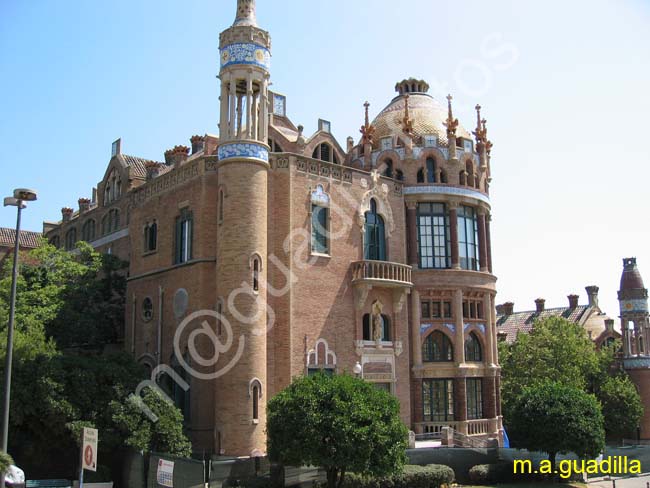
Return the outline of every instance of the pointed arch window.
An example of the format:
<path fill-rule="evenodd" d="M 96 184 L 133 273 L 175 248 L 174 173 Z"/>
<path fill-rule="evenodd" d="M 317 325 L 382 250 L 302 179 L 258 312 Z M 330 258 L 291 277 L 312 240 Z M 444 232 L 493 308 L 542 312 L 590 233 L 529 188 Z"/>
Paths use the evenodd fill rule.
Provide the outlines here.
<path fill-rule="evenodd" d="M 91 242 L 95 239 L 96 229 L 96 223 L 94 219 L 89 219 L 83 224 L 82 231 L 82 240 L 87 242 Z"/>
<path fill-rule="evenodd" d="M 258 254 L 254 254 L 251 261 L 252 279 L 252 283 L 253 291 L 258 292 L 260 287 L 260 280 L 262 268 L 262 264 L 261 259 Z"/>
<path fill-rule="evenodd" d="M 465 341 L 465 357 L 466 361 L 473 362 L 482 362 L 482 349 L 480 341 L 475 333 L 471 332 Z"/>
<path fill-rule="evenodd" d="M 76 228 L 72 228 L 66 233 L 65 242 L 65 249 L 69 251 L 73 249 L 74 249 L 75 246 L 77 241 L 77 232 Z"/>
<path fill-rule="evenodd" d="M 259 379 L 255 378 L 249 382 L 249 395 L 252 399 L 252 419 L 255 424 L 259 422 L 259 402 L 262 396 L 262 385 Z"/>
<path fill-rule="evenodd" d="M 389 158 L 384 161 L 385 167 L 383 174 L 383 176 L 385 176 L 389 178 L 393 178 L 393 161 Z"/>
<path fill-rule="evenodd" d="M 425 338 L 422 347 L 422 358 L 424 362 L 449 362 L 453 361 L 453 346 L 447 335 L 440 331 L 434 331 Z"/>
<path fill-rule="evenodd" d="M 430 183 L 435 183 L 436 181 L 436 171 L 437 169 L 435 160 L 430 157 L 426 159 L 427 175 L 427 182 Z"/>
<path fill-rule="evenodd" d="M 386 252 L 385 231 L 384 220 L 382 216 L 377 213 L 377 204 L 374 198 L 370 200 L 370 210 L 365 213 L 365 230 L 364 253 L 364 259 L 386 261 Z"/>
<path fill-rule="evenodd" d="M 144 252 L 154 252 L 157 248 L 157 223 L 154 219 L 154 221 L 145 225 L 144 232 Z"/>

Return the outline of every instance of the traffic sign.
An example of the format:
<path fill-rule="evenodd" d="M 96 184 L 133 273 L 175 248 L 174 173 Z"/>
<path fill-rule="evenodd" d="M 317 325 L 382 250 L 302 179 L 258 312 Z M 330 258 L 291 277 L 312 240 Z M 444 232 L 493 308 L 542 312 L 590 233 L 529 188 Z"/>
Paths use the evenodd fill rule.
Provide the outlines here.
<path fill-rule="evenodd" d="M 97 471 L 97 451 L 98 433 L 97 429 L 88 428 L 84 428 L 82 450 L 82 469 L 93 471 Z"/>

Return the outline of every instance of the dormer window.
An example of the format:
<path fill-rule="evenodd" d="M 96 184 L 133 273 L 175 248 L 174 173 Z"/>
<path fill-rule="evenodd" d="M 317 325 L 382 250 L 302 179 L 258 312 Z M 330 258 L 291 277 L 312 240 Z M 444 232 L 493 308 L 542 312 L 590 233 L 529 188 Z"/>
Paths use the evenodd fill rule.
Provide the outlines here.
<path fill-rule="evenodd" d="M 104 192 L 104 206 L 108 205 L 116 200 L 121 196 L 122 192 L 122 183 L 120 178 L 115 169 L 113 169 L 106 180 Z"/>
<path fill-rule="evenodd" d="M 335 164 L 340 164 L 336 155 L 333 149 L 328 143 L 322 143 L 313 150 L 312 158 L 317 159 L 328 162 L 332 162 Z"/>

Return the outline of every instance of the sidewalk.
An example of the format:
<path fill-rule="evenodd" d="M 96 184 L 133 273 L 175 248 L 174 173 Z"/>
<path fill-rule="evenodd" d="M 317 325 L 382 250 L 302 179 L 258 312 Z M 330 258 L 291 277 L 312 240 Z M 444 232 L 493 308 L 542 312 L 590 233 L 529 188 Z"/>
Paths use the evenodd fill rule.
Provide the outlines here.
<path fill-rule="evenodd" d="M 644 474 L 637 477 L 623 478 L 614 478 L 616 482 L 615 484 L 616 488 L 646 488 L 650 482 L 650 474 Z M 614 485 L 611 479 L 601 478 L 595 478 L 589 481 L 588 486 L 598 488 L 612 488 Z"/>

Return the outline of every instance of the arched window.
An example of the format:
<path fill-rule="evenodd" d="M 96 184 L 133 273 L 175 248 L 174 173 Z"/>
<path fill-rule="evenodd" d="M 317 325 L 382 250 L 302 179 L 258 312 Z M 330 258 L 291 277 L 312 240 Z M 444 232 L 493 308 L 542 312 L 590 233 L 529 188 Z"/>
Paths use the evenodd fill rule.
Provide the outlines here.
<path fill-rule="evenodd" d="M 82 240 L 87 242 L 91 242 L 95 239 L 96 229 L 96 225 L 95 220 L 89 219 L 83 224 L 82 229 Z"/>
<path fill-rule="evenodd" d="M 442 169 L 440 171 L 440 183 L 442 183 L 447 184 L 448 182 L 447 174 L 446 170 Z"/>
<path fill-rule="evenodd" d="M 55 236 L 50 239 L 50 244 L 57 248 L 61 247 L 60 246 L 60 240 L 59 236 Z"/>
<path fill-rule="evenodd" d="M 467 172 L 466 181 L 466 185 L 469 186 L 475 186 L 474 170 L 472 162 L 468 160 L 467 162 L 466 160 L 466 174 Z"/>
<path fill-rule="evenodd" d="M 425 338 L 422 347 L 422 358 L 424 362 L 449 362 L 453 361 L 453 347 L 451 342 L 447 335 L 440 331 L 434 331 Z"/>
<path fill-rule="evenodd" d="M 459 174 L 459 184 L 465 186 L 467 185 L 467 174 L 465 170 L 461 170 Z"/>
<path fill-rule="evenodd" d="M 482 350 L 480 342 L 478 338 L 474 332 L 471 332 L 465 341 L 465 360 L 471 362 L 482 362 Z"/>
<path fill-rule="evenodd" d="M 643 337 L 639 336 L 638 343 L 638 353 L 643 355 L 644 351 Z"/>
<path fill-rule="evenodd" d="M 427 158 L 426 160 L 427 174 L 427 182 L 430 183 L 435 183 L 436 181 L 436 169 L 437 171 L 435 159 L 431 158 Z"/>
<path fill-rule="evenodd" d="M 109 234 L 118 230 L 119 228 L 119 209 L 111 209 L 102 219 L 102 235 Z"/>
<path fill-rule="evenodd" d="M 329 254 L 329 206 L 330 200 L 329 195 L 325 193 L 322 185 L 317 185 L 316 190 L 311 193 L 311 252 L 321 254 Z"/>
<path fill-rule="evenodd" d="M 256 384 L 252 389 L 253 403 L 253 410 L 252 414 L 253 416 L 253 420 L 259 420 L 259 388 Z"/>
<path fill-rule="evenodd" d="M 193 213 L 186 208 L 184 208 L 176 219 L 175 261 L 176 264 L 184 263 L 191 260 L 193 248 L 192 243 L 193 239 Z"/>
<path fill-rule="evenodd" d="M 387 159 L 384 161 L 385 167 L 385 171 L 384 169 L 383 175 L 389 178 L 393 178 L 393 163 L 391 159 Z"/>
<path fill-rule="evenodd" d="M 146 297 L 143 301 L 142 306 L 142 317 L 143 321 L 148 322 L 152 320 L 153 316 L 153 302 L 151 298 L 150 297 Z"/>
<path fill-rule="evenodd" d="M 259 291 L 260 279 L 260 273 L 262 268 L 261 263 L 259 256 L 255 255 L 252 259 L 252 283 L 254 291 Z"/>
<path fill-rule="evenodd" d="M 151 223 L 146 223 L 144 230 L 144 252 L 150 252 L 157 250 L 157 223 L 155 220 Z"/>
<path fill-rule="evenodd" d="M 334 152 L 330 145 L 326 143 L 322 143 L 316 147 L 313 152 L 312 158 L 317 159 L 328 162 L 333 162 L 338 164 L 337 158 L 331 159 Z"/>
<path fill-rule="evenodd" d="M 369 314 L 365 314 L 363 317 L 363 340 L 368 341 L 375 341 L 372 320 L 372 316 Z M 386 342 L 391 341 L 390 326 L 390 318 L 384 314 L 380 314 L 381 328 L 381 341 Z"/>
<path fill-rule="evenodd" d="M 371 198 L 370 205 L 370 210 L 365 213 L 365 231 L 364 254 L 364 259 L 386 261 L 386 252 L 385 231 L 383 218 L 377 212 L 377 205 L 375 200 Z"/>
<path fill-rule="evenodd" d="M 424 169 L 422 168 L 420 168 L 417 173 L 417 183 L 424 183 L 425 178 L 424 175 Z"/>
<path fill-rule="evenodd" d="M 65 249 L 69 251 L 70 250 L 74 249 L 75 245 L 77 241 L 77 233 L 76 228 L 72 228 L 66 233 L 65 242 Z"/>
<path fill-rule="evenodd" d="M 396 171 L 396 179 L 399 181 L 404 181 L 404 175 L 402 170 L 398 169 Z"/>

